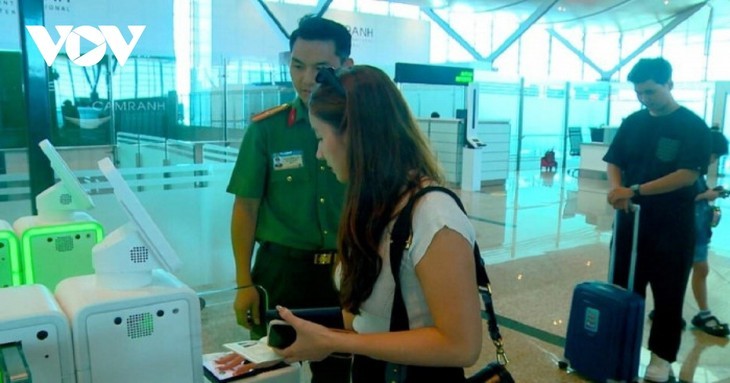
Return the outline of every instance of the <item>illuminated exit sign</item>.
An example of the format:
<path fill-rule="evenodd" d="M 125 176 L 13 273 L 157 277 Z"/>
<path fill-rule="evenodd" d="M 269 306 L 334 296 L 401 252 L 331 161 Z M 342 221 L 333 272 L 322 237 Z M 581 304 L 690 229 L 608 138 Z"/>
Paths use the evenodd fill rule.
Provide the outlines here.
<path fill-rule="evenodd" d="M 395 70 L 395 77 L 394 81 L 398 83 L 411 83 L 467 86 L 474 81 L 474 70 L 471 68 L 464 68 L 434 65 L 430 65 L 403 63 L 396 63 Z"/>
<path fill-rule="evenodd" d="M 455 83 L 468 85 L 468 84 L 473 82 L 474 80 L 474 75 L 473 70 L 462 70 L 454 79 Z"/>

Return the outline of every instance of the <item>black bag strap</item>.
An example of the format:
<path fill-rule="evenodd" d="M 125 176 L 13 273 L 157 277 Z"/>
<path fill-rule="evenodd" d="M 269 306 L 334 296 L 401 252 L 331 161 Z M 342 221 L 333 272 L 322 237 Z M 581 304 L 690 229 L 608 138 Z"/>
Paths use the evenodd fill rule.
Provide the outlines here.
<path fill-rule="evenodd" d="M 391 231 L 390 254 L 390 264 L 395 284 L 395 288 L 390 327 L 390 331 L 400 331 L 409 329 L 408 317 L 401 290 L 400 275 L 400 268 L 404 250 L 410 247 L 412 236 L 412 212 L 416 201 L 422 196 L 427 193 L 436 191 L 445 193 L 451 196 L 462 211 L 467 214 L 460 199 L 453 191 L 447 188 L 438 186 L 428 186 L 415 193 L 410 199 L 397 218 Z M 508 363 L 503 347 L 502 337 L 500 333 L 493 305 L 490 283 L 479 248 L 475 241 L 473 253 L 476 267 L 476 279 L 480 295 L 484 304 L 490 336 L 497 350 L 497 359 L 502 364 Z"/>

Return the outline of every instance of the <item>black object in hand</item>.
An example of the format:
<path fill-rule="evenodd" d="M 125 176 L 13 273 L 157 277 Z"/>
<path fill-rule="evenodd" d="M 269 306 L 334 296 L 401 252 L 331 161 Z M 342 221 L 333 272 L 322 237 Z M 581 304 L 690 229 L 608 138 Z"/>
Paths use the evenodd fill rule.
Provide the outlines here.
<path fill-rule="evenodd" d="M 282 349 L 286 348 L 295 342 L 296 338 L 296 330 L 287 322 L 280 320 L 273 320 L 269 323 L 268 330 L 268 337 L 267 344 L 272 347 Z"/>
<path fill-rule="evenodd" d="M 323 307 L 319 308 L 291 309 L 290 310 L 293 314 L 298 317 L 321 325 L 330 328 L 339 329 L 343 329 L 344 325 L 342 313 L 342 309 L 339 307 Z M 274 320 L 282 320 L 277 310 L 266 310 L 265 317 L 266 322 Z"/>

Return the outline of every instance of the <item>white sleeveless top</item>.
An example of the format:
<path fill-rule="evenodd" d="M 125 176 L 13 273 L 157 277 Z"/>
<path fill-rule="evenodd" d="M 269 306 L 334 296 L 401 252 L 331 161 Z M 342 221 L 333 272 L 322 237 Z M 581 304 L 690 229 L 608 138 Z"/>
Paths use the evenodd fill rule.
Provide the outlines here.
<path fill-rule="evenodd" d="M 400 273 L 402 293 L 409 318 L 410 329 L 432 326 L 434 322 L 427 305 L 423 291 L 415 272 L 416 265 L 420 262 L 437 232 L 446 227 L 459 233 L 473 246 L 476 238 L 475 231 L 468 218 L 460 209 L 452 197 L 442 192 L 434 191 L 423 195 L 416 203 L 413 213 L 413 237 L 410 249 L 404 251 Z M 395 286 L 390 266 L 390 233 L 395 220 L 389 223 L 379 245 L 379 253 L 382 259 L 382 267 L 374 286 L 372 294 L 361 306 L 361 313 L 354 318 L 353 329 L 359 333 L 387 332 L 390 328 L 390 318 Z"/>

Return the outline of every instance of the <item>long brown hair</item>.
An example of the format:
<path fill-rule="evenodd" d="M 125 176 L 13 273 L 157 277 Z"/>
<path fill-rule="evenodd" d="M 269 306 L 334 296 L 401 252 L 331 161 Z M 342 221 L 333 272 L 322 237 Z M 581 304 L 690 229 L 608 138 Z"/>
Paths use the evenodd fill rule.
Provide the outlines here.
<path fill-rule="evenodd" d="M 425 137 L 417 125 L 405 100 L 396 86 L 384 72 L 374 67 L 362 65 L 352 67 L 330 77 L 330 81 L 320 81 L 319 87 L 312 93 L 309 103 L 310 113 L 334 127 L 337 133 L 347 135 L 349 176 L 345 202 L 339 229 L 338 244 L 342 269 L 342 280 L 340 294 L 343 307 L 353 313 L 357 314 L 363 301 L 371 295 L 373 287 L 382 267 L 382 261 L 378 251 L 380 241 L 399 201 L 404 194 L 418 187 L 421 179 L 426 178 L 437 183 L 443 183 L 443 175 Z"/>

